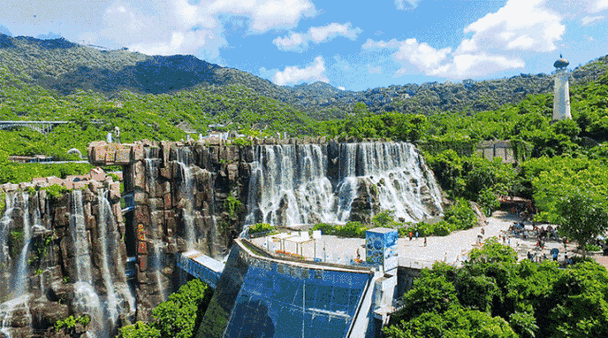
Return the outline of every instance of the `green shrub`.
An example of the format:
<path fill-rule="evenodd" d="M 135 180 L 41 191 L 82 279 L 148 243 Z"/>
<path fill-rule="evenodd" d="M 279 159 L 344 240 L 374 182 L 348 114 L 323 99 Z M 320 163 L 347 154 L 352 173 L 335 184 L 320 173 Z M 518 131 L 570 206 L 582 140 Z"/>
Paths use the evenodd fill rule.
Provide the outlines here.
<path fill-rule="evenodd" d="M 86 328 L 90 322 L 90 318 L 87 316 L 79 316 L 75 317 L 72 315 L 71 315 L 63 320 L 58 320 L 54 325 L 55 330 L 58 331 L 65 328 L 67 330 L 73 330 L 76 326 L 77 324 L 81 324 L 86 330 Z"/>
<path fill-rule="evenodd" d="M 73 189 L 69 189 L 63 186 L 56 184 L 39 189 L 47 192 L 51 198 L 58 199 L 62 197 L 65 193 L 73 191 L 71 190 Z"/>
<path fill-rule="evenodd" d="M 265 232 L 271 231 L 275 228 L 271 225 L 266 223 L 258 223 L 249 227 L 248 232 L 249 230 L 249 234 L 253 234 L 263 232 Z"/>
<path fill-rule="evenodd" d="M 0 190 L 0 217 L 4 211 L 4 210 L 6 206 L 6 196 L 5 192 Z"/>
<path fill-rule="evenodd" d="M 453 224 L 455 230 L 464 230 L 469 229 L 473 227 L 477 224 L 477 218 L 468 200 L 460 199 L 446 211 L 444 219 L 449 223 Z"/>
<path fill-rule="evenodd" d="M 134 324 L 122 327 L 119 331 L 118 338 L 160 338 L 162 333 L 152 325 L 139 321 Z"/>
<path fill-rule="evenodd" d="M 341 237 L 350 238 L 365 238 L 365 231 L 369 228 L 359 222 L 350 221 L 343 225 L 333 225 L 322 223 L 315 225 L 312 230 L 321 230 L 323 234 L 329 235 L 333 235 Z"/>
<path fill-rule="evenodd" d="M 209 299 L 209 293 L 207 285 L 197 279 L 193 279 L 180 287 L 179 291 L 170 295 L 168 300 L 158 305 L 153 311 L 153 316 L 155 320 L 153 326 L 160 331 L 162 338 L 191 338 L 196 328 L 195 324 L 199 318 L 204 313 L 205 301 Z"/>

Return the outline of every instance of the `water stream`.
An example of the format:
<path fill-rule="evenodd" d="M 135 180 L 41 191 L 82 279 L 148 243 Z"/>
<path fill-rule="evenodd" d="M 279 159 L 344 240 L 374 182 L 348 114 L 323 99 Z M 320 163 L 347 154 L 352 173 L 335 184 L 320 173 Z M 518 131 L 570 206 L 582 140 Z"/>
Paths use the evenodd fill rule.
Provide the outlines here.
<path fill-rule="evenodd" d="M 352 212 L 351 207 L 362 185 L 374 190 L 377 196 L 378 204 L 382 210 L 393 210 L 396 217 L 409 221 L 419 221 L 441 210 L 441 195 L 432 173 L 427 169 L 415 146 L 407 143 L 384 142 L 339 144 L 337 175 L 329 172 L 330 167 L 327 146 L 311 144 L 303 145 L 265 145 L 256 147 L 249 188 L 247 224 L 262 222 L 274 225 L 291 225 L 312 224 L 321 222 L 342 224 L 348 221 Z"/>
<path fill-rule="evenodd" d="M 23 225 L 22 240 L 22 246 L 19 257 L 15 275 L 14 288 L 15 286 L 14 293 L 17 298 L 23 295 L 27 292 L 28 278 L 28 261 L 27 263 L 31 238 L 31 228 L 29 208 L 29 194 L 26 192 L 21 194 L 23 204 L 21 208 L 22 212 L 22 221 Z"/>
<path fill-rule="evenodd" d="M 91 317 L 91 321 L 88 327 L 89 334 L 94 337 L 102 337 L 106 335 L 105 328 L 105 318 L 100 299 L 93 286 L 93 279 L 91 265 L 91 255 L 89 245 L 89 235 L 86 229 L 84 212 L 83 208 L 82 191 L 78 190 L 74 190 L 71 195 L 70 231 L 74 247 L 76 274 L 76 282 L 74 285 L 74 299 L 73 304 L 77 313 L 86 313 Z"/>
<path fill-rule="evenodd" d="M 155 231 L 150 232 L 155 236 L 152 238 L 153 252 L 151 268 L 154 270 L 154 274 L 158 291 L 161 297 L 161 301 L 165 301 L 167 298 L 167 294 L 162 282 L 162 271 L 164 259 L 162 251 L 164 244 L 162 236 L 163 230 L 161 226 L 161 229 L 154 229 Z M 156 198 L 156 185 L 157 187 L 156 177 L 158 177 L 158 172 L 160 163 L 160 159 L 156 159 L 150 158 L 150 153 L 149 148 L 146 148 L 145 168 L 146 186 L 149 192 L 151 198 Z M 151 204 L 150 209 L 150 213 L 151 217 L 154 217 L 156 209 L 154 206 L 156 204 Z"/>
<path fill-rule="evenodd" d="M 20 193 L 7 193 L 6 198 L 6 209 L 1 220 L 0 231 L 0 266 L 3 271 L 10 271 L 11 262 L 13 263 L 13 268 L 12 273 L 9 277 L 10 283 L 7 284 L 6 290 L 1 290 L 0 295 L 9 296 L 13 299 L 0 304 L 0 314 L 1 322 L 0 333 L 10 338 L 13 324 L 13 317 L 15 312 L 19 312 L 19 323 L 24 328 L 31 328 L 31 315 L 28 304 L 30 297 L 29 290 L 28 265 L 28 258 L 30 251 L 30 246 L 32 239 L 32 222 L 30 212 L 30 195 L 26 192 Z M 11 233 L 11 226 L 14 225 L 15 219 L 21 220 L 22 225 L 22 229 L 16 230 L 12 236 L 12 240 L 19 239 L 22 244 L 16 261 L 12 262 L 11 261 L 8 249 L 8 240 Z M 34 221 L 39 220 L 39 218 L 34 217 Z"/>
<path fill-rule="evenodd" d="M 191 154 L 189 148 L 177 148 L 177 154 L 178 156 L 177 161 L 181 168 L 182 172 L 182 180 L 179 189 L 183 197 L 182 201 L 186 204 L 182 205 L 185 230 L 184 232 L 187 250 L 194 248 L 196 243 L 196 232 L 195 225 L 194 202 L 195 198 L 194 193 L 194 178 L 189 167 L 191 163 Z"/>
<path fill-rule="evenodd" d="M 3 280 L 5 277 L 3 272 L 8 272 L 7 266 L 8 268 L 10 266 L 10 262 L 9 247 L 8 243 L 10 227 L 12 223 L 12 216 L 15 204 L 16 194 L 6 193 L 5 198 L 5 210 L 0 220 L 0 267 L 2 267 L 2 276 L 0 276 Z M 0 290 L 0 296 L 3 295 L 6 290 Z"/>
<path fill-rule="evenodd" d="M 121 239 L 118 232 L 117 226 L 110 202 L 105 198 L 108 192 L 100 189 L 98 195 L 99 210 L 98 229 L 99 246 L 101 253 L 101 270 L 102 278 L 106 291 L 105 308 L 109 318 L 112 331 L 116 328 L 120 314 L 131 314 L 135 312 L 135 300 L 126 282 L 125 268 L 123 259 L 120 248 Z"/>

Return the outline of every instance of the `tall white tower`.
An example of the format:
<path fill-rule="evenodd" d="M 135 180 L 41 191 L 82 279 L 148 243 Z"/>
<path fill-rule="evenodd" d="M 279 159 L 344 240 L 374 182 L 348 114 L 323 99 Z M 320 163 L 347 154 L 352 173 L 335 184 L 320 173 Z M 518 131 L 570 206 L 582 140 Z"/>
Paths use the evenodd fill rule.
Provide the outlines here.
<path fill-rule="evenodd" d="M 560 55 L 560 58 L 553 64 L 556 69 L 554 79 L 554 97 L 552 123 L 553 122 L 566 119 L 572 119 L 571 114 L 569 92 L 568 72 L 567 67 L 570 63 Z"/>

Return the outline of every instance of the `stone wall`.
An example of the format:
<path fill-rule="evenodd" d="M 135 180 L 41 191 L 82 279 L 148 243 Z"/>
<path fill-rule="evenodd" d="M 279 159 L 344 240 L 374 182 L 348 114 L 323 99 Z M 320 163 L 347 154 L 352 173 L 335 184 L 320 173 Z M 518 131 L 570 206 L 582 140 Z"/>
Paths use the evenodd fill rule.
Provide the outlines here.
<path fill-rule="evenodd" d="M 491 161 L 495 158 L 501 158 L 503 162 L 509 163 L 513 163 L 517 162 L 516 155 L 512 146 L 511 141 L 483 141 L 478 145 L 477 152 L 480 156 L 485 158 Z"/>
<path fill-rule="evenodd" d="M 218 260 L 227 255 L 232 240 L 241 233 L 245 214 L 250 163 L 253 159 L 253 148 L 227 145 L 221 140 L 208 143 L 144 142 L 128 145 L 107 144 L 103 142 L 91 144 L 89 148 L 89 161 L 96 165 L 123 165 L 125 194 L 133 196 L 133 212 L 126 213 L 127 233 L 126 237 L 129 256 L 137 256 L 136 283 L 138 306 L 137 320 L 151 320 L 151 310 L 179 285 L 179 271 L 175 271 L 175 255 L 188 249 L 196 249 Z"/>
<path fill-rule="evenodd" d="M 123 166 L 124 194 L 133 200 L 132 211 L 125 215 L 127 252 L 129 257 L 136 257 L 136 268 L 135 287 L 137 294 L 137 320 L 151 320 L 151 311 L 158 304 L 183 281 L 175 267 L 175 254 L 191 249 L 196 249 L 219 260 L 227 256 L 232 245 L 232 240 L 241 234 L 251 205 L 250 183 L 254 170 L 264 170 L 260 162 L 260 146 L 295 145 L 292 149 L 295 160 L 300 160 L 309 145 L 320 147 L 327 158 L 326 175 L 334 186 L 344 170 L 345 162 L 363 171 L 355 162 L 365 160 L 364 148 L 357 150 L 336 141 L 323 138 L 305 139 L 258 139 L 248 140 L 246 145 L 231 144 L 224 140 L 210 139 L 200 142 L 140 142 L 133 144 L 109 144 L 105 142 L 92 143 L 88 148 L 89 161 L 96 166 L 119 165 Z M 352 198 L 351 220 L 368 221 L 373 213 L 379 210 L 378 190 L 369 179 L 362 182 Z M 433 216 L 441 213 L 441 209 L 430 195 L 434 190 L 429 183 L 431 175 L 419 155 L 415 154 L 412 163 L 424 167 L 410 171 L 420 170 L 426 173 L 417 179 L 408 179 L 402 183 L 411 185 L 411 191 L 421 195 L 420 205 L 425 206 Z M 276 213 L 285 212 L 287 201 L 281 200 L 280 205 L 285 206 Z M 346 147 L 354 151 L 346 153 Z M 352 156 L 350 161 L 343 156 Z M 381 180 L 380 184 L 391 183 Z M 262 192 L 254 191 L 254 195 Z"/>
<path fill-rule="evenodd" d="M 62 320 L 71 315 L 94 315 L 89 311 L 85 311 L 76 304 L 79 275 L 77 264 L 82 258 L 77 257 L 74 238 L 75 215 L 74 190 L 82 197 L 80 208 L 84 224 L 82 236 L 90 253 L 91 289 L 101 298 L 109 296 L 104 281 L 103 260 L 126 261 L 126 249 L 124 242 L 114 239 L 124 237 L 125 229 L 120 208 L 120 184 L 98 170 L 84 176 L 76 176 L 65 179 L 54 178 L 36 179 L 30 183 L 0 185 L 0 190 L 6 198 L 7 204 L 2 212 L 2 222 L 0 229 L 0 315 L 4 331 L 12 337 L 64 337 L 64 331 L 55 332 L 54 325 L 57 320 Z M 112 264 L 108 270 L 110 280 L 115 286 L 122 285 L 126 288 L 127 282 L 122 264 Z M 121 315 L 114 324 L 118 326 L 129 322 L 134 314 L 121 310 Z M 100 234 L 111 238 L 112 244 L 102 253 Z M 107 322 L 90 324 L 90 329 L 102 326 L 111 327 Z M 100 196 L 109 203 L 100 208 Z M 99 230 L 102 221 L 104 225 L 103 234 Z M 75 332 L 84 332 L 80 326 Z M 19 276 L 21 269 L 24 276 Z"/>
<path fill-rule="evenodd" d="M 118 165 L 123 167 L 124 191 L 121 195 L 121 185 L 98 168 L 84 176 L 73 176 L 63 180 L 54 177 L 35 179 L 32 183 L 7 184 L 0 187 L 11 201 L 4 212 L 0 229 L 0 322 L 5 322 L 12 337 L 40 336 L 47 337 L 62 336 L 52 328 L 55 322 L 70 315 L 87 315 L 94 319 L 88 330 L 98 337 L 113 336 L 117 327 L 135 320 L 151 321 L 151 311 L 188 278 L 175 269 L 176 254 L 194 248 L 219 260 L 227 256 L 235 238 L 241 234 L 248 212 L 249 190 L 253 168 L 263 168 L 258 162 L 260 145 L 298 145 L 293 150 L 299 158 L 300 152 L 311 145 L 322 148 L 328 162 L 326 175 L 334 186 L 341 173 L 345 154 L 362 161 L 365 157 L 361 149 L 350 153 L 342 151 L 350 146 L 322 138 L 311 139 L 282 139 L 248 140 L 246 145 L 227 144 L 225 140 L 211 139 L 201 142 L 140 142 L 133 144 L 92 143 L 88 148 L 89 162 L 98 166 Z M 350 218 L 365 221 L 378 209 L 375 183 L 368 179 L 354 194 Z M 421 205 L 427 205 L 433 214 L 441 212 L 430 199 L 426 168 L 418 154 L 413 156 L 426 173 L 418 179 L 408 179 L 407 183 L 422 196 Z M 14 276 L 22 261 L 27 261 L 24 291 L 18 294 L 12 287 L 16 280 Z M 31 239 L 19 239 L 26 231 L 25 214 L 31 225 Z M 134 259 L 132 279 L 127 280 L 128 263 Z M 135 294 L 130 294 L 128 282 Z"/>

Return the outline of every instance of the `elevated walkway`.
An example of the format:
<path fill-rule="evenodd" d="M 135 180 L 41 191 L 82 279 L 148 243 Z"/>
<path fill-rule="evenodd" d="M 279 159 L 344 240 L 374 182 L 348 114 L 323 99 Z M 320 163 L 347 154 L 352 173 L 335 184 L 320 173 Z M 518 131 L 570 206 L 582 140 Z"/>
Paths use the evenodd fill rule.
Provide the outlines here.
<path fill-rule="evenodd" d="M 191 275 L 205 282 L 214 289 L 217 287 L 220 277 L 224 269 L 224 264 L 196 250 L 191 250 L 182 253 L 178 258 L 177 263 L 178 267 Z"/>
<path fill-rule="evenodd" d="M 19 127 L 27 127 L 39 132 L 43 134 L 49 133 L 54 127 L 58 125 L 72 123 L 69 121 L 0 121 L 0 129 L 7 129 Z"/>

